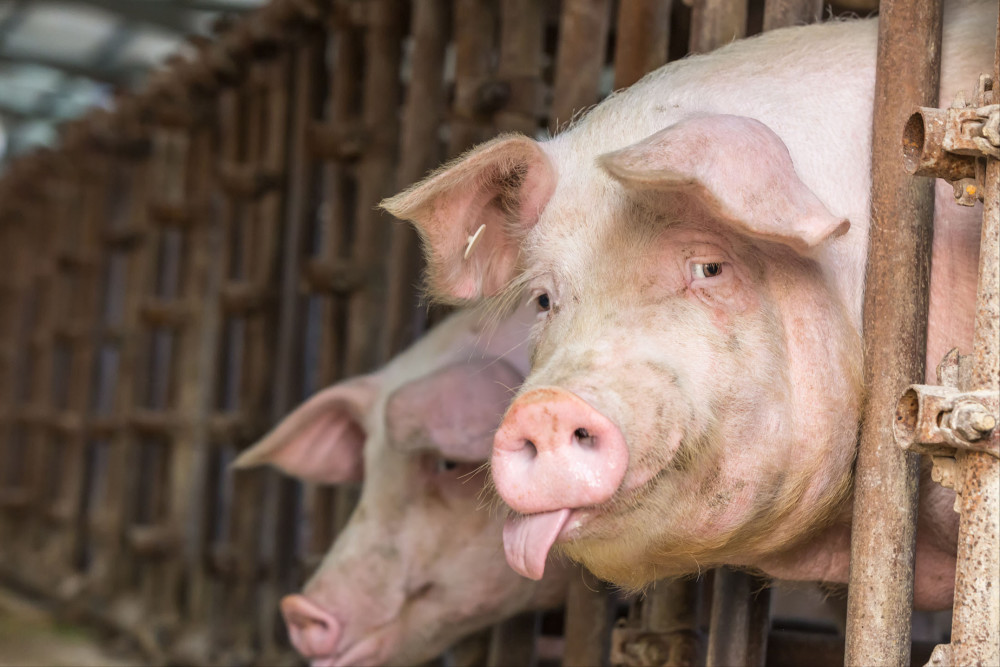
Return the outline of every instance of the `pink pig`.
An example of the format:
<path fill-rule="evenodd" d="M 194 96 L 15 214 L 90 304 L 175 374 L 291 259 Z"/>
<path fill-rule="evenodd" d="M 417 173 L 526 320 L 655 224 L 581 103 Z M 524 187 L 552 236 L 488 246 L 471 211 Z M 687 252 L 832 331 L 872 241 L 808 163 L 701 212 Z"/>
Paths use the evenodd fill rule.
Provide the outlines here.
<path fill-rule="evenodd" d="M 527 369 L 525 343 L 534 309 L 522 308 L 493 329 L 482 324 L 480 312 L 466 311 L 452 316 L 378 372 L 339 383 L 317 394 L 289 415 L 275 430 L 236 459 L 237 468 L 270 464 L 290 474 L 320 484 L 365 479 L 359 506 L 301 595 L 286 596 L 281 605 L 294 648 L 316 665 L 413 664 L 432 658 L 462 636 L 520 612 L 559 604 L 565 598 L 566 570 L 557 567 L 540 582 L 524 580 L 506 566 L 501 541 L 502 519 L 483 507 L 482 490 L 489 477 L 481 465 L 488 459 L 496 426 Z"/>
<path fill-rule="evenodd" d="M 531 371 L 493 441 L 492 472 L 497 491 L 513 511 L 503 530 L 508 562 L 526 577 L 539 578 L 553 545 L 606 580 L 631 588 L 724 563 L 756 568 L 778 578 L 846 582 L 848 573 L 852 470 L 863 390 L 861 320 L 869 221 L 870 139 L 877 25 L 872 19 L 778 30 L 666 66 L 600 104 L 570 128 L 544 143 L 511 134 L 489 142 L 383 205 L 396 216 L 416 222 L 428 250 L 430 287 L 441 300 L 463 302 L 527 291 L 537 306 Z M 930 372 L 948 349 L 971 344 L 980 211 L 956 207 L 947 185 L 938 190 L 928 353 Z M 915 598 L 918 607 L 944 608 L 951 602 L 957 522 L 948 491 L 928 482 L 922 492 Z M 948 100 L 991 67 L 997 8 L 996 1 L 949 6 L 945 19 L 941 99 Z"/>

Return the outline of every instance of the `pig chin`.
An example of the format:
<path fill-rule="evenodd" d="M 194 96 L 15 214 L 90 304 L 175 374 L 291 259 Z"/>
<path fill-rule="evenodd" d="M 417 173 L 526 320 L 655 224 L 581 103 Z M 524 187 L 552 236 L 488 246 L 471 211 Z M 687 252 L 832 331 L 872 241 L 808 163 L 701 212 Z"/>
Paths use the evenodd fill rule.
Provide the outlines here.
<path fill-rule="evenodd" d="M 584 565 L 597 576 L 629 591 L 639 591 L 660 578 L 690 575 L 721 564 L 754 567 L 756 563 L 808 541 L 842 515 L 849 502 L 851 490 L 850 457 L 838 468 L 831 459 L 820 457 L 795 474 L 779 466 L 748 480 L 726 465 L 727 449 L 733 442 L 717 422 L 700 436 L 684 438 L 673 454 L 646 483 L 623 492 L 589 515 L 579 528 L 566 535 L 554 545 L 556 552 Z M 843 429 L 837 442 L 829 442 L 829 454 L 853 447 L 853 429 Z M 793 451 L 798 442 L 773 440 L 773 447 Z"/>

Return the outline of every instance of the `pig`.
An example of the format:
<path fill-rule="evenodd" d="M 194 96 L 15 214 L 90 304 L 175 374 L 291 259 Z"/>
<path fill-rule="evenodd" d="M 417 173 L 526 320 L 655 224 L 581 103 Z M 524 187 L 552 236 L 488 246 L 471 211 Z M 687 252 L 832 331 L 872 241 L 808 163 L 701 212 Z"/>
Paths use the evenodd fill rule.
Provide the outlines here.
<path fill-rule="evenodd" d="M 531 579 L 541 577 L 549 552 L 556 548 L 603 579 L 636 590 L 655 580 L 728 563 L 790 580 L 847 582 L 853 465 L 863 392 L 862 313 L 869 222 L 870 150 L 877 30 L 875 19 L 840 21 L 774 31 L 665 66 L 602 102 L 564 131 L 544 141 L 508 134 L 482 145 L 382 204 L 388 212 L 417 226 L 425 248 L 429 291 L 444 302 L 496 301 L 526 290 L 536 305 L 530 371 L 495 436 L 491 465 L 496 490 L 510 509 L 503 533 L 510 566 Z M 980 210 L 957 208 L 946 184 L 937 191 L 928 349 L 930 370 L 950 347 L 971 345 Z M 922 490 L 916 564 L 915 606 L 942 609 L 951 605 L 957 525 L 949 491 L 928 482 Z M 941 99 L 947 101 L 991 67 L 997 2 L 949 4 L 944 21 Z"/>
<path fill-rule="evenodd" d="M 281 607 L 294 648 L 315 665 L 414 664 L 434 657 L 462 636 L 520 612 L 558 605 L 565 597 L 567 570 L 559 564 L 539 582 L 525 580 L 507 567 L 501 540 L 502 517 L 483 509 L 481 495 L 488 476 L 484 469 L 497 425 L 515 389 L 527 371 L 526 339 L 534 308 L 521 308 L 491 330 L 477 311 L 458 312 L 377 372 L 341 382 L 314 395 L 235 461 L 237 469 L 266 464 L 308 481 L 325 485 L 364 479 L 359 505 L 302 593 L 283 598 Z"/>

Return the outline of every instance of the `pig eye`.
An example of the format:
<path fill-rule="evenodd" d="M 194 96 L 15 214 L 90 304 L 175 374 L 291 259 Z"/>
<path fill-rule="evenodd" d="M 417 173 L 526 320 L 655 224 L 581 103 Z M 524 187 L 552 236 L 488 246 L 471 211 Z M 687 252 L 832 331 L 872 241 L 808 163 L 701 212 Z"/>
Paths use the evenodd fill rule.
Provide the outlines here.
<path fill-rule="evenodd" d="M 719 262 L 714 262 L 710 263 L 693 263 L 692 266 L 693 278 L 698 279 L 712 278 L 719 276 L 722 272 L 723 264 Z"/>
<path fill-rule="evenodd" d="M 454 470 L 459 467 L 459 463 L 455 461 L 442 458 L 438 458 L 436 466 L 436 472 L 440 473 Z"/>
<path fill-rule="evenodd" d="M 548 311 L 551 306 L 549 297 L 547 293 L 541 293 L 536 300 L 538 307 L 539 311 Z"/>

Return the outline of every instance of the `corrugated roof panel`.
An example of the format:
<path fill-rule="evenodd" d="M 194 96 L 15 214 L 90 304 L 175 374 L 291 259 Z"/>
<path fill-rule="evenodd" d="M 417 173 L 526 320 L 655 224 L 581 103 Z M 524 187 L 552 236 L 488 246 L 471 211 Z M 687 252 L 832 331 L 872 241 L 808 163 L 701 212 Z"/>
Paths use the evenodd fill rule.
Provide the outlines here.
<path fill-rule="evenodd" d="M 183 44 L 183 40 L 167 33 L 153 30 L 136 31 L 131 39 L 120 52 L 117 59 L 118 63 L 128 66 L 150 67 L 161 62 L 168 56 L 176 51 Z"/>
<path fill-rule="evenodd" d="M 102 44 L 114 31 L 118 24 L 113 14 L 91 8 L 61 5 L 43 5 L 26 10 L 23 22 L 6 37 L 5 50 L 22 55 L 37 55 L 53 59 L 77 62 L 90 60 L 98 53 Z"/>
<path fill-rule="evenodd" d="M 60 95 L 51 102 L 51 114 L 54 118 L 63 119 L 73 118 L 80 115 L 89 108 L 96 106 L 109 106 L 111 97 L 111 91 L 109 86 L 100 85 L 86 79 L 76 78 L 62 87 Z"/>
<path fill-rule="evenodd" d="M 35 110 L 43 98 L 55 94 L 64 78 L 61 72 L 44 67 L 30 65 L 9 66 L 0 70 L 0 103 L 5 108 L 17 113 L 29 114 Z"/>

